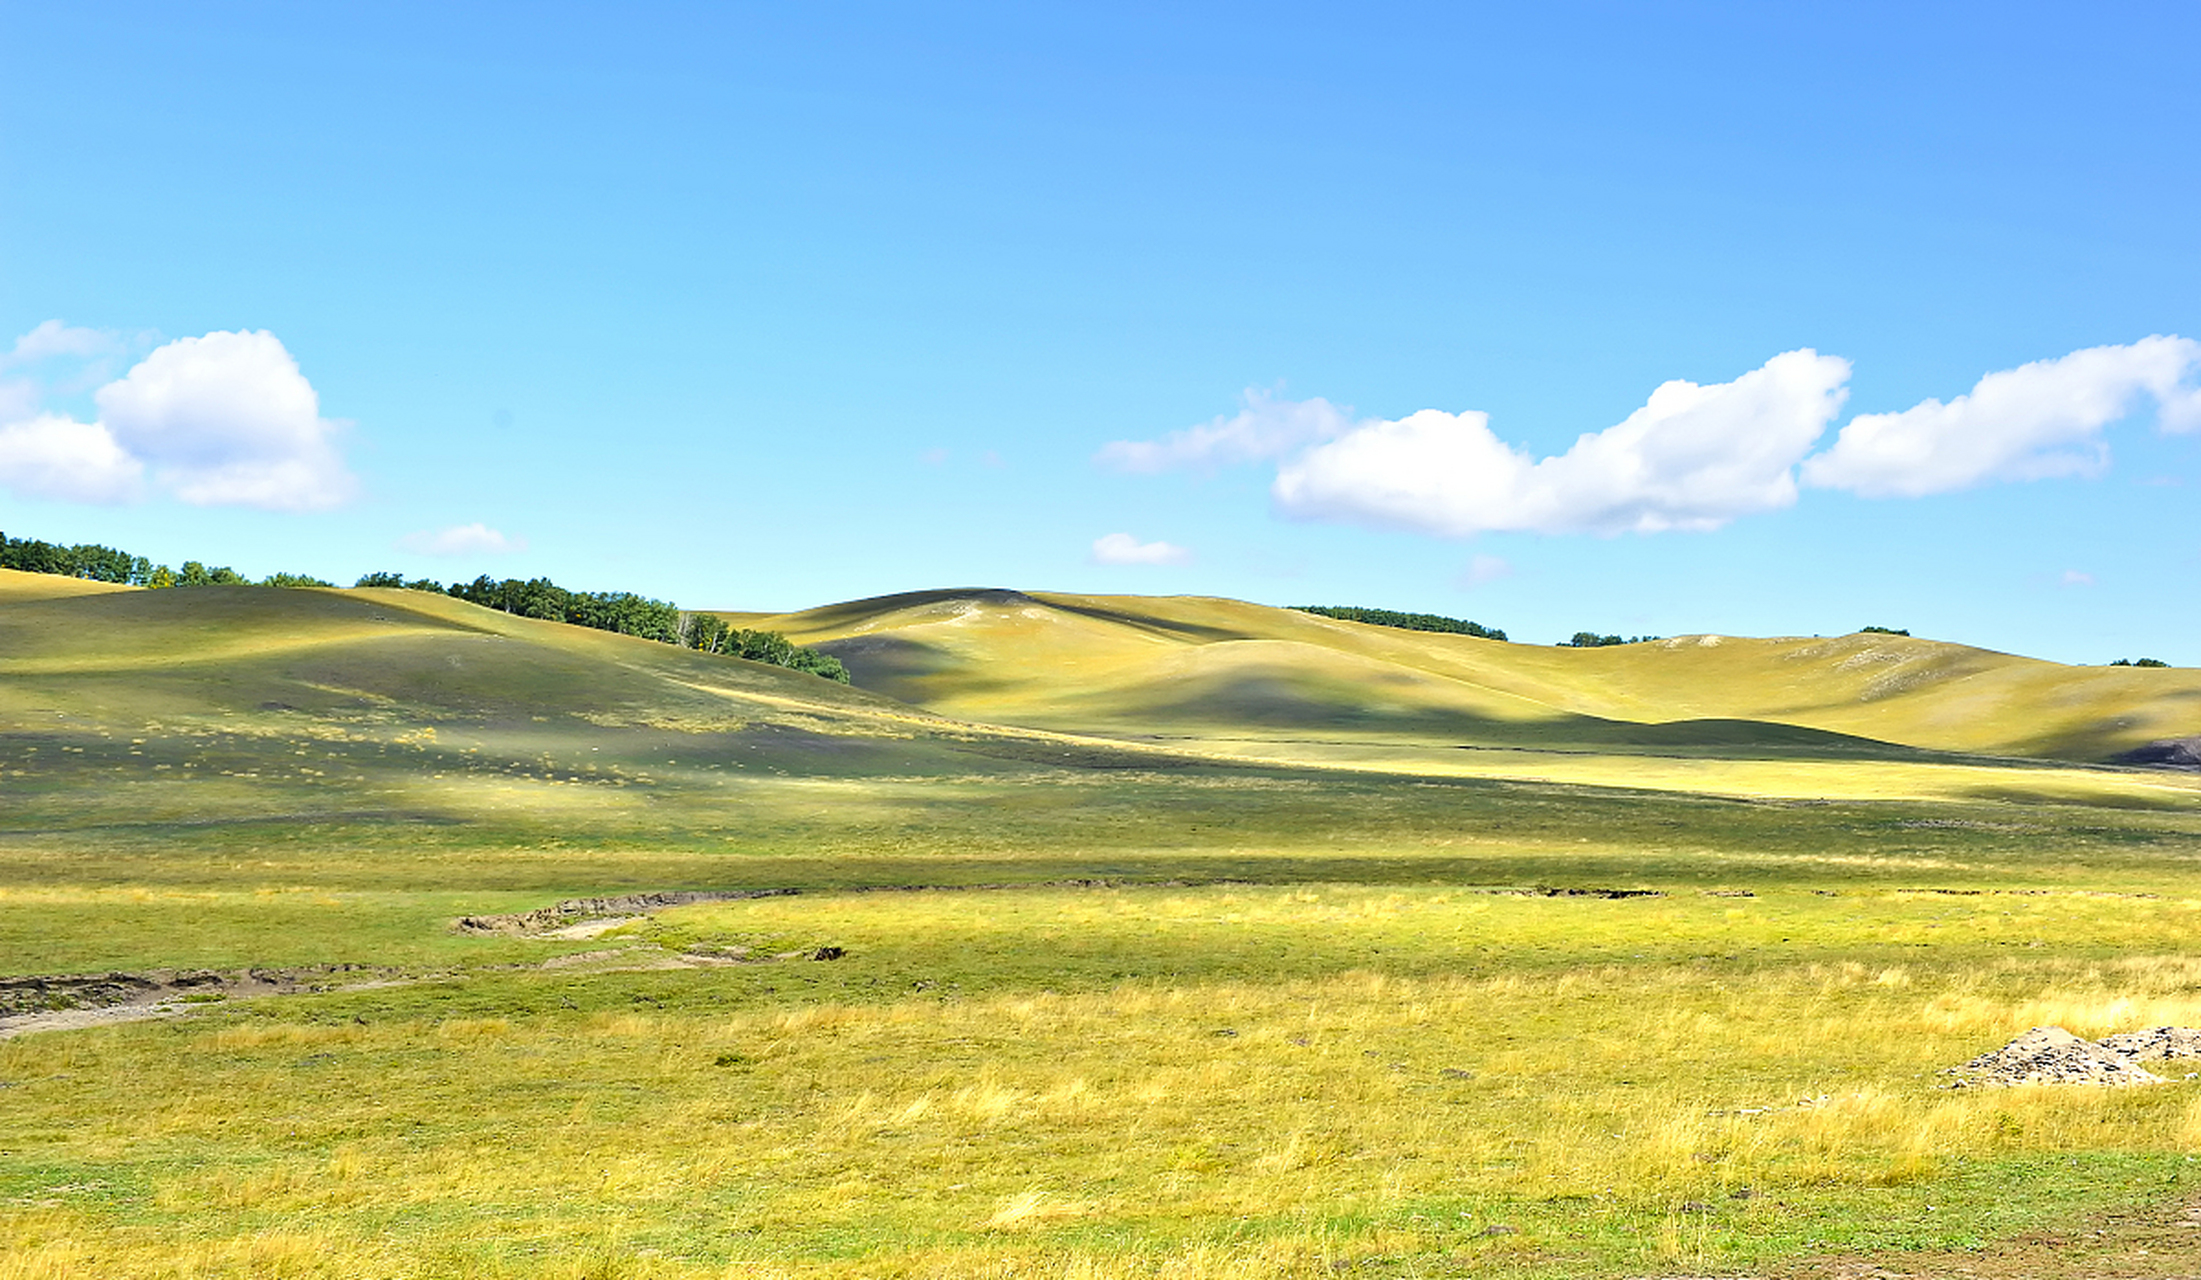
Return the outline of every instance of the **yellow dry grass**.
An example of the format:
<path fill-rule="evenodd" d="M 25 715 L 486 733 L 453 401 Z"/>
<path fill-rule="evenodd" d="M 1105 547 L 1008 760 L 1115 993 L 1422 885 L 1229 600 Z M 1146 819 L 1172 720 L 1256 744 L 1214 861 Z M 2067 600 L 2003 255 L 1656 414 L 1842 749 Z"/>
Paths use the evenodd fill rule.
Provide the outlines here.
<path fill-rule="evenodd" d="M 832 606 L 763 620 L 804 643 L 825 643 L 894 694 L 958 717 L 1075 730 L 1212 734 L 1223 724 L 1281 739 L 1315 731 L 1351 739 L 1551 737 L 1593 740 L 1615 723 L 1649 725 L 1718 719 L 1794 726 L 1937 750 L 2088 759 L 2201 728 L 2201 673 L 2065 666 L 1921 638 L 1862 634 L 1821 639 L 1694 636 L 1613 648 L 1579 650 L 1374 627 L 1224 599 L 933 592 Z"/>
<path fill-rule="evenodd" d="M 0 1045 L 0 1079 L 69 1081 L 20 1094 L 11 1146 L 36 1141 L 59 1183 L 23 1190 L 0 1215 L 9 1245 L 0 1276 L 65 1275 L 92 1262 L 107 1276 L 580 1275 L 630 1276 L 1295 1275 L 1392 1250 L 1451 1259 L 1476 1274 L 1570 1255 L 1584 1230 L 1604 1241 L 1585 1270 L 1720 1258 L 1830 1213 L 1964 1210 L 1963 1170 L 2062 1155 L 2201 1153 L 2201 1099 L 2187 1082 L 2139 1090 L 1942 1088 L 1938 1071 L 2043 1020 L 2088 1032 L 2201 1020 L 2201 959 L 2172 949 L 2090 958 L 1982 950 L 2056 926 L 2064 937 L 2169 942 L 2190 931 L 2201 904 L 2064 895 L 2019 904 L 1922 902 L 1895 893 L 1831 906 L 1821 899 L 1612 903 L 1313 887 L 1015 895 L 998 904 L 956 894 L 727 904 L 682 909 L 666 927 L 752 935 L 802 924 L 947 936 L 1007 989 L 969 996 L 935 982 L 882 1000 L 613 1008 L 577 1013 L 347 1017 L 341 1002 L 305 1022 L 249 1016 Z M 1101 936 L 1228 972 L 1230 939 L 1260 955 L 1276 941 L 1325 932 L 1370 955 L 1415 943 L 1458 960 L 1411 976 L 1367 967 L 1272 977 L 1195 976 L 1086 985 L 1113 962 L 1090 951 Z M 1810 958 L 1838 925 L 1908 963 Z M 87 1186 L 136 1184 L 128 1214 L 95 1210 Z M 1796 950 L 1737 967 L 1710 952 L 1759 950 L 1785 930 Z M 1638 960 L 1593 958 L 1613 942 L 1667 951 Z"/>

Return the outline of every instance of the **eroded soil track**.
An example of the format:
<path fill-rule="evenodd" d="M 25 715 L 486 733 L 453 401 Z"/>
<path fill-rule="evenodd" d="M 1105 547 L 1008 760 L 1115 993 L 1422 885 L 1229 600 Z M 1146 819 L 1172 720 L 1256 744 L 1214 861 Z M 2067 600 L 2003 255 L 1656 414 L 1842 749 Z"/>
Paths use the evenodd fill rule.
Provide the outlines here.
<path fill-rule="evenodd" d="M 250 968 L 235 970 L 160 970 L 137 973 L 115 972 L 85 975 L 46 975 L 0 978 L 0 1039 L 35 1031 L 63 1029 L 173 1015 L 232 999 L 326 991 L 401 981 L 396 971 L 354 963 L 296 968 Z"/>

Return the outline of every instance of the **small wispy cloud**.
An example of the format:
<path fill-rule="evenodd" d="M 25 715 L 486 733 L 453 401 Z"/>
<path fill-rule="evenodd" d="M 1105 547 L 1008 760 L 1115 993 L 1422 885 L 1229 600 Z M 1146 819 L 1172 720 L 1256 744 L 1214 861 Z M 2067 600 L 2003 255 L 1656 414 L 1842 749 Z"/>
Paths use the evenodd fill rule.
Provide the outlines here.
<path fill-rule="evenodd" d="M 432 531 L 415 532 L 399 539 L 397 545 L 400 549 L 420 554 L 435 556 L 487 555 L 515 553 L 526 550 L 528 544 L 524 538 L 509 536 L 480 522 Z"/>
<path fill-rule="evenodd" d="M 1142 542 L 1129 533 L 1118 532 L 1105 535 L 1095 540 L 1090 550 L 1093 563 L 1105 565 L 1174 565 L 1188 563 L 1193 557 L 1189 549 L 1164 541 Z"/>
<path fill-rule="evenodd" d="M 1207 467 L 1275 459 L 1346 433 L 1353 425 L 1348 413 L 1320 398 L 1294 402 L 1255 388 L 1242 393 L 1240 411 L 1154 440 L 1119 440 L 1108 443 L 1096 455 L 1097 462 L 1114 469 L 1137 473 L 1154 473 L 1172 469 Z"/>
<path fill-rule="evenodd" d="M 2096 579 L 2092 574 L 2073 569 L 2067 569 L 2061 575 L 2059 581 L 2061 586 L 2070 587 L 2089 587 L 2095 585 Z"/>
<path fill-rule="evenodd" d="M 0 355 L 0 367 L 35 363 L 54 358 L 91 359 L 119 350 L 123 343 L 118 334 L 79 326 L 71 326 L 58 319 L 49 319 L 17 338 L 8 352 Z"/>
<path fill-rule="evenodd" d="M 1472 558 L 1457 580 L 1462 587 L 1471 588 L 1489 583 L 1511 575 L 1513 568 L 1507 560 L 1496 555 L 1478 554 Z"/>

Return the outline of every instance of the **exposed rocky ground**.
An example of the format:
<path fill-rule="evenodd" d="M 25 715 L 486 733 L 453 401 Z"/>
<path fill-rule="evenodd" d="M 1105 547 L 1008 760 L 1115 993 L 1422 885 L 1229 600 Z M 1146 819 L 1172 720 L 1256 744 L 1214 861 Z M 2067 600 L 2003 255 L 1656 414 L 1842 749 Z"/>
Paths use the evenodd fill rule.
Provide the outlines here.
<path fill-rule="evenodd" d="M 172 1015 L 196 1006 L 240 998 L 301 993 L 367 985 L 390 979 L 391 971 L 363 965 L 343 964 L 303 968 L 227 970 L 163 970 L 151 972 L 0 977 L 0 1040 L 30 1030 L 52 1030 Z"/>
<path fill-rule="evenodd" d="M 2121 754 L 2114 759 L 2118 763 L 2197 770 L 2201 770 L 2201 736 L 2154 741 Z"/>
<path fill-rule="evenodd" d="M 2165 1078 L 2137 1065 L 2141 1062 L 2201 1056 L 2201 1029 L 2168 1026 L 2110 1036 L 2099 1042 L 2083 1039 L 2062 1027 L 2035 1027 L 2002 1047 L 1945 1072 L 1954 1077 L 1951 1087 L 2033 1084 L 2094 1084 L 2116 1086 L 2161 1083 Z"/>
<path fill-rule="evenodd" d="M 455 927 L 462 933 L 493 935 L 524 935 L 547 934 L 593 920 L 633 918 L 661 908 L 703 902 L 785 896 L 797 893 L 796 889 L 773 888 L 736 891 L 654 892 L 608 897 L 565 900 L 548 907 L 523 913 L 461 917 Z"/>
<path fill-rule="evenodd" d="M 2201 1058 L 2201 1029 L 2182 1027 L 2163 1026 L 2146 1030 L 2122 1033 L 2105 1037 L 2099 1042 L 2105 1047 L 2136 1061 L 2149 1061 L 2194 1058 Z"/>

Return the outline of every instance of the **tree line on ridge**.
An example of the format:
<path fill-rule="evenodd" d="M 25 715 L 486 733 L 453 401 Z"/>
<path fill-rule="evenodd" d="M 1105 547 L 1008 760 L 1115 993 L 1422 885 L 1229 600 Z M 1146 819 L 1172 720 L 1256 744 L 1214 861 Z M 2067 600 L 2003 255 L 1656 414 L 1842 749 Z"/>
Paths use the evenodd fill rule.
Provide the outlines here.
<path fill-rule="evenodd" d="M 686 613 L 672 604 L 626 592 L 587 592 L 564 589 L 546 578 L 494 580 L 484 575 L 469 583 L 442 584 L 428 579 L 407 579 L 401 574 L 379 572 L 363 575 L 353 586 L 408 589 L 446 595 L 518 616 L 556 621 L 643 638 L 704 652 L 768 663 L 849 684 L 849 673 L 837 658 L 794 644 L 779 633 L 734 627 L 711 613 Z M 179 570 L 100 544 L 61 545 L 28 538 L 11 538 L 0 531 L 0 568 L 150 588 L 228 585 L 278 587 L 334 587 L 334 583 L 308 575 L 280 571 L 255 582 L 229 568 L 187 560 Z"/>

